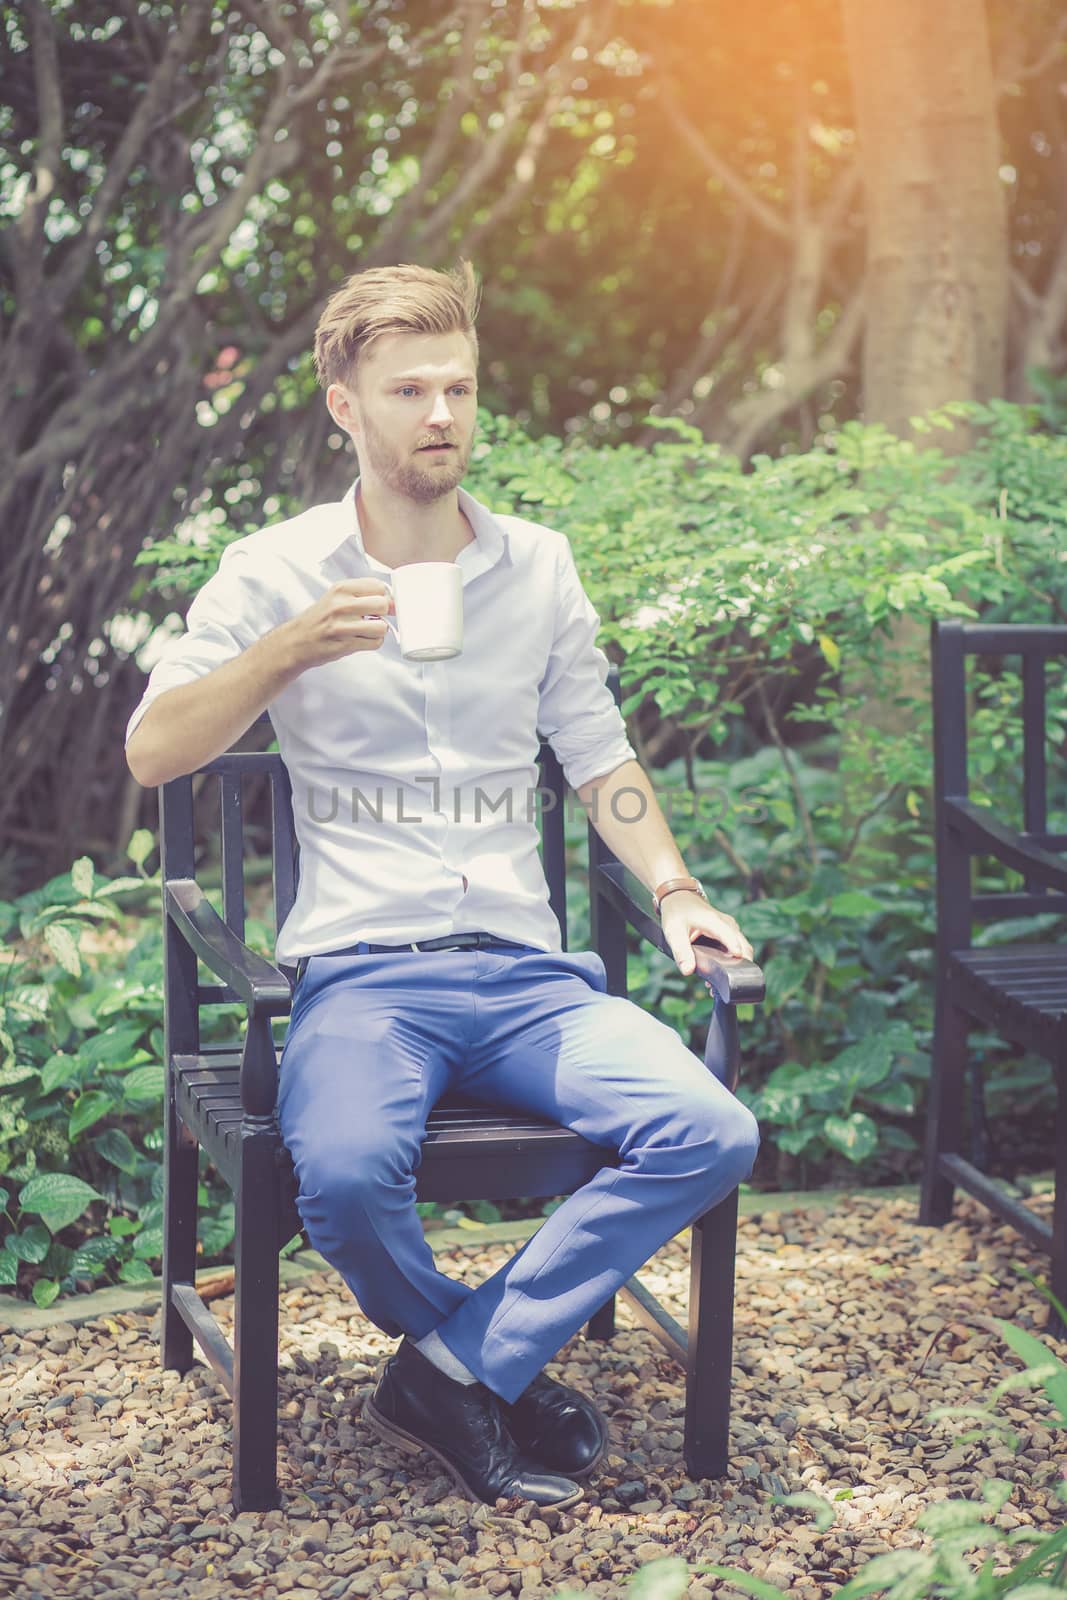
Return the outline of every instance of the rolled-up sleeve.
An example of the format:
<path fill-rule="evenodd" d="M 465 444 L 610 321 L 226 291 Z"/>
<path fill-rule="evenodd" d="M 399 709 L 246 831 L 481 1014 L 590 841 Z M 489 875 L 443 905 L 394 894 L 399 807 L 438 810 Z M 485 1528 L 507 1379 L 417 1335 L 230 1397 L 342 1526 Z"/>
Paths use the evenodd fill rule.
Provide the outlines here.
<path fill-rule="evenodd" d="M 595 642 L 600 620 L 581 583 L 568 541 L 562 536 L 557 561 L 557 618 L 555 634 L 547 668 L 539 688 L 538 732 L 548 739 L 561 764 L 566 780 L 573 789 L 609 773 L 636 754 L 628 739 L 623 718 L 606 683 L 610 662 Z"/>
<path fill-rule="evenodd" d="M 265 580 L 261 568 L 238 543 L 225 548 L 218 569 L 196 595 L 186 616 L 186 632 L 168 641 L 150 674 L 143 694 L 128 722 L 125 737 L 126 745 L 151 704 L 169 689 L 193 682 L 233 658 L 283 620 L 277 589 Z"/>

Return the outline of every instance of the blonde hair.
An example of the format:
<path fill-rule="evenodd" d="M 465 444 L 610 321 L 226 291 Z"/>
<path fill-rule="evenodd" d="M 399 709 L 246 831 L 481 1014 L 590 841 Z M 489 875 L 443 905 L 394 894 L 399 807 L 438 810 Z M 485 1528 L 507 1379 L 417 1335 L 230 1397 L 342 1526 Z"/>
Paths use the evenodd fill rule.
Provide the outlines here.
<path fill-rule="evenodd" d="M 355 377 L 360 357 L 370 344 L 383 335 L 403 333 L 447 334 L 461 331 L 469 336 L 476 361 L 479 349 L 474 324 L 479 302 L 479 288 L 471 262 L 462 260 L 454 271 L 439 271 L 409 264 L 370 269 L 351 275 L 327 302 L 315 331 L 314 354 L 316 375 L 323 388 L 334 382 L 349 382 Z"/>

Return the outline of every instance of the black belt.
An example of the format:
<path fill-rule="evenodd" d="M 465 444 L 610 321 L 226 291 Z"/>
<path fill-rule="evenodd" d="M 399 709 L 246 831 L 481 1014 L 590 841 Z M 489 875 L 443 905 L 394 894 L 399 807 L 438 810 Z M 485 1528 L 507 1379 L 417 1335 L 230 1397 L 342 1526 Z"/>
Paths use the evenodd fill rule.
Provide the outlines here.
<path fill-rule="evenodd" d="M 357 944 L 337 950 L 319 953 L 330 956 L 341 956 L 365 953 L 390 953 L 447 951 L 503 947 L 521 949 L 530 948 L 520 942 L 508 940 L 483 931 L 456 934 L 396 945 L 371 943 Z M 302 956 L 297 963 L 297 982 L 302 978 L 310 957 Z"/>

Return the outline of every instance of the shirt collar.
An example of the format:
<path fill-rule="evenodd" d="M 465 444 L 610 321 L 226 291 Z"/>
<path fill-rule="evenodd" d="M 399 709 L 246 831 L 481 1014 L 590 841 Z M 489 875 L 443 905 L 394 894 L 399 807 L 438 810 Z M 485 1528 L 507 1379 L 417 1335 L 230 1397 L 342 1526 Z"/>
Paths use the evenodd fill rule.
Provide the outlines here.
<path fill-rule="evenodd" d="M 497 564 L 507 553 L 507 533 L 492 512 L 461 487 L 458 491 L 458 503 L 469 522 L 475 537 L 473 542 L 460 550 L 455 560 L 463 569 L 464 582 Z M 330 520 L 317 553 L 317 558 L 322 564 L 348 540 L 374 569 L 384 571 L 390 570 L 366 552 L 356 506 L 356 499 L 360 481 L 357 477 L 342 499 L 329 507 Z"/>

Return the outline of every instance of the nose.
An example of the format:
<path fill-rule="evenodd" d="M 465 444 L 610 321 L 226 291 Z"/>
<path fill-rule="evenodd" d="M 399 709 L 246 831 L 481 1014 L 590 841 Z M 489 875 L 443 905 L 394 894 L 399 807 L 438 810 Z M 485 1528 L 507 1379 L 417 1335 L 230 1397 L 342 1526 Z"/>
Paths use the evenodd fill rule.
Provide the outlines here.
<path fill-rule="evenodd" d="M 430 415 L 427 420 L 429 426 L 446 427 L 451 424 L 453 417 L 446 396 L 442 393 L 438 393 L 435 397 Z"/>

